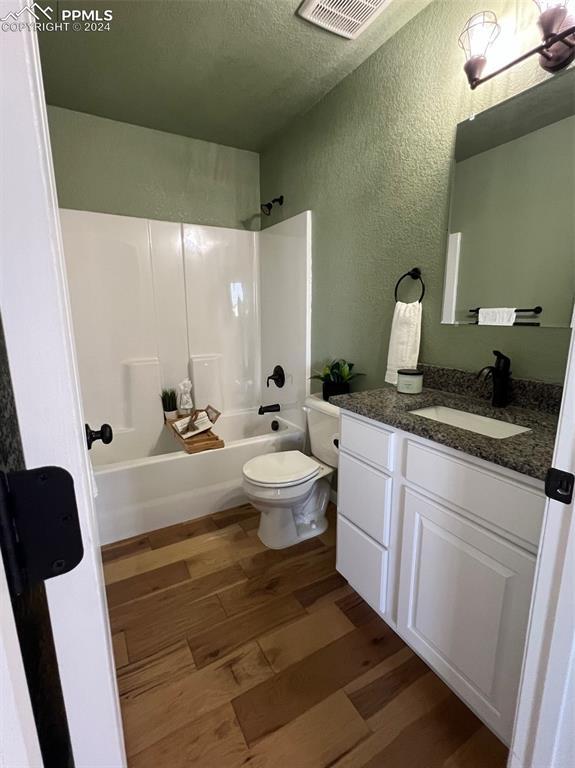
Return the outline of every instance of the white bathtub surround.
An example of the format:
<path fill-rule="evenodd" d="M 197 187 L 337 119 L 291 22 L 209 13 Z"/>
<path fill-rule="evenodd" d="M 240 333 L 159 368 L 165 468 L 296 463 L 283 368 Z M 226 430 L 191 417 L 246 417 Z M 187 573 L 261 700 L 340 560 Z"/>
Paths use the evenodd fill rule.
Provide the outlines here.
<path fill-rule="evenodd" d="M 246 497 L 242 487 L 242 468 L 246 462 L 256 456 L 276 451 L 302 450 L 304 442 L 303 430 L 278 418 L 279 431 L 272 431 L 271 424 L 274 414 L 262 417 L 252 413 L 240 414 L 223 414 L 218 421 L 218 433 L 226 442 L 225 448 L 189 455 L 182 451 L 140 459 L 125 461 L 98 467 L 95 474 L 98 487 L 97 508 L 101 542 L 105 544 L 219 511 L 246 502 Z"/>
<path fill-rule="evenodd" d="M 209 402 L 223 412 L 254 408 L 260 403 L 260 323 L 259 319 L 257 233 L 223 228 L 183 224 L 184 261 L 189 355 L 192 359 L 192 377 L 198 407 L 205 407 Z M 199 370 L 193 361 L 197 356 L 209 358 L 214 382 L 202 376 L 202 386 L 196 379 Z M 204 393 L 203 385 L 211 384 L 215 389 Z M 213 391 L 220 391 L 222 400 L 216 401 Z M 216 359 L 220 363 L 216 372 Z"/>
<path fill-rule="evenodd" d="M 264 230 L 260 234 L 261 345 L 262 355 L 262 398 L 267 403 L 279 403 L 287 417 L 304 425 L 305 421 L 300 407 L 309 393 L 309 386 L 311 351 L 311 283 L 312 279 L 311 238 L 311 211 L 306 211 Z M 266 380 L 276 364 L 281 364 L 287 374 L 284 387 L 279 389 L 270 381 L 270 387 L 266 388 Z"/>
<path fill-rule="evenodd" d="M 241 490 L 241 470 L 245 461 L 263 452 L 304 446 L 302 405 L 309 387 L 311 291 L 311 215 L 308 211 L 260 233 L 214 227 L 153 221 L 97 213 L 63 210 L 61 216 L 85 417 L 94 428 L 109 422 L 115 433 L 111 445 L 95 443 L 90 455 L 98 471 L 98 510 L 104 543 L 209 513 L 246 500 Z M 205 456 L 180 455 L 180 446 L 165 428 L 159 394 L 162 388 L 175 387 L 188 376 L 192 379 L 194 404 L 200 409 L 210 405 L 223 412 L 216 429 L 227 445 Z M 256 416 L 258 405 L 281 402 L 284 429 L 271 434 L 271 418 Z M 261 383 L 277 363 L 284 367 L 287 382 L 283 389 Z M 237 448 L 251 439 L 254 446 Z M 287 429 L 286 421 L 298 426 Z"/>
<path fill-rule="evenodd" d="M 158 398 L 161 387 L 174 387 L 189 375 L 193 379 L 195 404 L 202 408 L 209 403 L 227 413 L 256 407 L 268 396 L 285 407 L 288 417 L 302 423 L 299 409 L 308 390 L 310 346 L 311 265 L 311 215 L 308 211 L 259 233 L 222 228 L 154 221 L 91 212 L 62 210 L 61 217 L 86 419 L 95 426 L 108 421 L 116 432 L 113 445 L 95 444 L 90 457 L 96 465 L 147 456 L 170 450 L 162 433 L 162 416 Z M 268 375 L 277 362 L 286 370 L 286 384 L 282 391 L 272 386 L 262 393 L 262 377 Z"/>

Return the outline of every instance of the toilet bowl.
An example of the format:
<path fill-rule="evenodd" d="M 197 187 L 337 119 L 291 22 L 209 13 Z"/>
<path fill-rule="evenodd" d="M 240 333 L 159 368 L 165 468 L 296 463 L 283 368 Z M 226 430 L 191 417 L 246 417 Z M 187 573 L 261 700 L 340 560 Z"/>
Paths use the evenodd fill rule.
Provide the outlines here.
<path fill-rule="evenodd" d="M 312 454 L 308 456 L 299 451 L 287 451 L 261 455 L 250 460 L 243 466 L 243 488 L 250 502 L 260 513 L 258 537 L 270 549 L 281 549 L 326 532 L 328 524 L 325 514 L 331 489 L 330 478 L 337 464 L 338 452 L 339 408 L 321 400 L 316 396 L 309 396 L 305 402 Z"/>

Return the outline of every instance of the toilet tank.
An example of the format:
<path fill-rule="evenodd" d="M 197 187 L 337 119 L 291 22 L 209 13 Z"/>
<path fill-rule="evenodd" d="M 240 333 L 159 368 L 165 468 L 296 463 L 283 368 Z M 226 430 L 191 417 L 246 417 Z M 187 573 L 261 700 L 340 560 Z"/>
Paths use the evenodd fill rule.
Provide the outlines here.
<path fill-rule="evenodd" d="M 336 468 L 338 464 L 338 449 L 334 441 L 339 441 L 339 425 L 340 408 L 325 401 L 319 396 L 313 395 L 306 397 L 304 408 L 306 412 L 312 455 L 328 466 Z"/>

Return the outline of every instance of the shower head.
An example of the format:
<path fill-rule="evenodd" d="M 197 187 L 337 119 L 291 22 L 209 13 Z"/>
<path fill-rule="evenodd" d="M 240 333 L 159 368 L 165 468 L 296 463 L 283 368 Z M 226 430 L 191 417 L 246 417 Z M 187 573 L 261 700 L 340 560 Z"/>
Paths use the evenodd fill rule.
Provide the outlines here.
<path fill-rule="evenodd" d="M 276 203 L 282 206 L 284 201 L 284 197 L 285 196 L 281 195 L 273 199 L 269 202 L 261 204 L 260 208 L 264 215 L 269 216 L 271 213 L 273 207 Z"/>

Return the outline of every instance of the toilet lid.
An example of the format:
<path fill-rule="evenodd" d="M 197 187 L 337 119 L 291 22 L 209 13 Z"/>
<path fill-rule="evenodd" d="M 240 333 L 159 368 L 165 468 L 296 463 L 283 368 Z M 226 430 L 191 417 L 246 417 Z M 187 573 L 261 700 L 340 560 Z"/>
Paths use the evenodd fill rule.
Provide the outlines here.
<path fill-rule="evenodd" d="M 250 460 L 244 465 L 243 474 L 250 481 L 263 485 L 283 486 L 300 482 L 309 479 L 319 472 L 320 466 L 315 460 L 298 451 L 285 451 L 258 456 Z"/>

